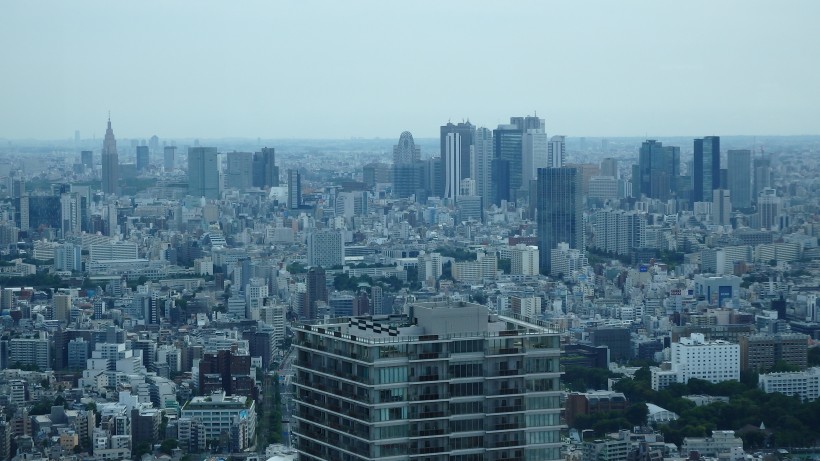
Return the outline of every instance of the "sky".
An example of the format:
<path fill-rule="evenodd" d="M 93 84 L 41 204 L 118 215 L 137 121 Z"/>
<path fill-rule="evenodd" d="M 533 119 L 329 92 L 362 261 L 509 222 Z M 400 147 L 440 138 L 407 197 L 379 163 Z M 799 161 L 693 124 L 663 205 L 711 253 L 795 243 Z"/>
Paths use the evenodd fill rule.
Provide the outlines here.
<path fill-rule="evenodd" d="M 735 1 L 463 1 L 116 1 L 0 1 L 0 139 L 69 139 L 79 130 L 83 138 L 102 138 L 109 110 L 116 135 L 123 138 L 258 138 L 396 138 L 407 129 L 418 138 L 437 137 L 440 124 L 465 120 L 492 128 L 514 116 L 535 114 L 546 119 L 547 133 L 573 136 L 820 135 L 820 1 Z"/>

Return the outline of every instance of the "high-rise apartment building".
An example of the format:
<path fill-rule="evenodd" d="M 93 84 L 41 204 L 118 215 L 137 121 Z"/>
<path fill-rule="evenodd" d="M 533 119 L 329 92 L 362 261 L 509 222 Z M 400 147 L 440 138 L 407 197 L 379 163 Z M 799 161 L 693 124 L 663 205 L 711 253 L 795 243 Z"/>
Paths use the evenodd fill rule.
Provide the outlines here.
<path fill-rule="evenodd" d="M 673 146 L 663 146 L 661 142 L 653 140 L 643 142 L 639 152 L 638 178 L 633 178 L 633 192 L 638 197 L 642 194 L 649 198 L 667 200 L 676 194 L 676 180 L 680 173 L 680 148 Z"/>
<path fill-rule="evenodd" d="M 595 211 L 590 218 L 592 229 L 593 239 L 590 243 L 590 247 L 595 248 L 601 251 L 617 255 L 630 255 L 634 250 L 645 247 L 647 218 L 646 213 L 635 211 L 628 211 L 616 209 L 604 209 Z"/>
<path fill-rule="evenodd" d="M 287 174 L 288 180 L 288 199 L 287 205 L 289 209 L 298 209 L 301 205 L 302 199 L 301 176 L 298 169 L 289 169 Z"/>
<path fill-rule="evenodd" d="M 405 315 L 344 319 L 320 325 L 303 325 L 296 328 L 295 433 L 299 460 L 349 459 L 354 460 L 380 459 L 403 460 L 419 459 L 506 460 L 515 459 L 560 460 L 560 433 L 559 336 L 556 330 L 512 318 L 490 315 L 486 306 L 460 302 L 410 304 Z"/>
<path fill-rule="evenodd" d="M 727 178 L 727 186 L 730 191 L 733 209 L 749 209 L 752 205 L 752 176 L 751 150 L 729 150 L 727 154 L 728 165 Z"/>
<path fill-rule="evenodd" d="M 720 180 L 720 138 L 716 136 L 708 136 L 701 139 L 694 139 L 694 154 L 692 175 L 693 185 L 693 191 L 692 202 L 707 202 L 711 201 L 712 195 L 712 191 L 721 187 Z"/>
<path fill-rule="evenodd" d="M 566 242 L 571 249 L 576 249 L 583 252 L 585 248 L 584 239 L 582 189 L 580 174 L 577 169 L 571 168 L 545 168 L 538 171 L 536 206 L 537 210 L 537 228 L 540 256 L 540 262 L 541 273 L 550 274 L 550 251 L 556 248 L 559 242 Z"/>
<path fill-rule="evenodd" d="M 102 168 L 102 192 L 105 194 L 115 194 L 119 193 L 119 163 L 116 142 L 109 118 L 103 144 L 101 156 Z"/>
<path fill-rule="evenodd" d="M 461 155 L 462 151 L 461 144 L 462 140 L 459 133 L 447 133 L 445 141 L 445 148 L 444 159 L 445 189 L 443 197 L 451 200 L 456 201 L 459 195 L 459 189 L 461 181 Z"/>
<path fill-rule="evenodd" d="M 219 199 L 221 194 L 221 184 L 217 150 L 215 147 L 192 147 L 188 149 L 188 183 L 189 195 L 196 197 L 204 197 L 208 199 Z"/>

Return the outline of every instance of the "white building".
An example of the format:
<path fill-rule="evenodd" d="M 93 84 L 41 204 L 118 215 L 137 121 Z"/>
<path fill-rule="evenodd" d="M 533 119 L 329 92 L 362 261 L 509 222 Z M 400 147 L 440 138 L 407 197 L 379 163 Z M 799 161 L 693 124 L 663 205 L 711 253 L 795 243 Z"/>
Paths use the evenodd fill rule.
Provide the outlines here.
<path fill-rule="evenodd" d="M 570 277 L 574 272 L 580 270 L 587 265 L 587 260 L 582 250 L 576 249 L 570 249 L 568 243 L 562 242 L 555 248 L 550 251 L 551 268 L 550 270 L 551 274 L 562 274 L 566 277 Z"/>
<path fill-rule="evenodd" d="M 672 343 L 671 354 L 671 366 L 669 370 L 665 370 L 655 367 L 651 370 L 653 390 L 659 390 L 674 382 L 685 384 L 692 378 L 702 379 L 714 383 L 731 380 L 740 380 L 740 345 L 720 340 L 706 341 L 704 335 L 699 333 L 692 333 L 689 338 L 683 337 L 677 343 Z"/>
<path fill-rule="evenodd" d="M 256 414 L 254 401 L 244 396 L 226 396 L 224 392 L 219 391 L 207 396 L 195 397 L 182 408 L 182 418 L 187 418 L 198 421 L 204 428 L 203 432 L 207 441 L 218 440 L 223 432 L 231 433 L 235 431 L 239 433 L 239 443 L 241 451 L 247 449 L 254 444 L 256 431 Z"/>
<path fill-rule="evenodd" d="M 511 272 L 512 275 L 520 275 L 535 276 L 539 275 L 539 248 L 536 246 L 530 246 L 522 244 L 518 244 L 510 248 Z"/>
<path fill-rule="evenodd" d="M 89 262 L 107 261 L 114 260 L 133 260 L 138 259 L 138 248 L 136 243 L 128 242 L 113 242 L 106 244 L 91 244 L 89 254 Z"/>
<path fill-rule="evenodd" d="M 778 392 L 788 396 L 799 395 L 803 401 L 812 401 L 820 397 L 820 367 L 814 367 L 801 372 L 788 372 L 760 374 L 758 384 L 760 389 L 767 393 L 773 393 Z"/>
<path fill-rule="evenodd" d="M 743 441 L 738 437 L 736 437 L 734 431 L 728 430 L 714 430 L 711 437 L 702 438 L 688 437 L 684 438 L 681 451 L 683 455 L 687 455 L 693 451 L 697 451 L 701 457 L 725 457 L 738 449 L 742 454 Z"/>

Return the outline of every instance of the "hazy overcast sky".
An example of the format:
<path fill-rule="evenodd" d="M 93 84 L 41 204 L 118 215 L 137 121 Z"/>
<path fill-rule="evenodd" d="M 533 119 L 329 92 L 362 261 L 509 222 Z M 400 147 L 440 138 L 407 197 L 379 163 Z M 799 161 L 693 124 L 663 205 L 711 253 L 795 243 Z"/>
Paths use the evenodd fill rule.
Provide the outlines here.
<path fill-rule="evenodd" d="M 765 134 L 820 134 L 820 1 L 678 1 L 403 1 L 131 1 L 5 1 L 0 4 L 0 138 L 71 138 L 77 128 L 84 138 L 103 135 L 109 109 L 117 137 L 228 137 L 301 138 L 393 137 L 408 129 L 417 137 L 437 137 L 439 124 L 469 118 L 474 124 L 493 127 L 512 116 L 536 113 L 546 119 L 548 133 L 575 136 L 643 136 Z"/>

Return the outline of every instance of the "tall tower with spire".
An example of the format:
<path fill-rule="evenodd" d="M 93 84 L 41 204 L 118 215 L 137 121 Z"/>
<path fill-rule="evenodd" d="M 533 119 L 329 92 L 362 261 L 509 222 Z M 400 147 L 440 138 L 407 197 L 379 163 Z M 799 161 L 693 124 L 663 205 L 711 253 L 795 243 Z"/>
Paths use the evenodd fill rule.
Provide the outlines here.
<path fill-rule="evenodd" d="M 118 156 L 116 142 L 111 125 L 110 115 L 109 115 L 106 132 L 104 138 L 101 157 L 102 167 L 102 190 L 104 194 L 118 194 L 119 167 Z"/>

